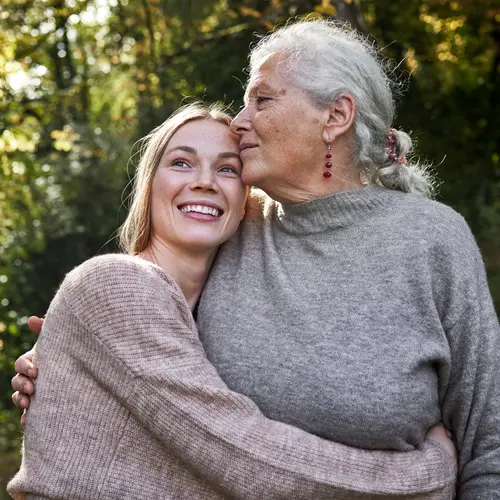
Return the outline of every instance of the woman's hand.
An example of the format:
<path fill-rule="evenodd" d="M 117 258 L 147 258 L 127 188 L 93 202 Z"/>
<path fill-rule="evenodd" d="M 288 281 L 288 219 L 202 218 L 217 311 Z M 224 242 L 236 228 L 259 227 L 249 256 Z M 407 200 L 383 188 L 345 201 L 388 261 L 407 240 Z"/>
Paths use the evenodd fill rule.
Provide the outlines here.
<path fill-rule="evenodd" d="M 439 423 L 429 429 L 425 437 L 426 440 L 432 440 L 438 442 L 449 454 L 457 462 L 457 453 L 456 448 L 452 440 L 451 432 L 446 429 L 442 423 Z"/>
<path fill-rule="evenodd" d="M 33 381 L 37 376 L 37 369 L 33 362 L 33 350 L 30 350 L 18 358 L 15 363 L 15 368 L 16 374 L 12 380 L 12 387 L 14 391 L 12 398 L 14 405 L 25 409 L 21 418 L 21 424 L 25 425 L 26 411 L 29 407 L 30 401 L 30 397 L 34 392 L 34 385 Z M 33 316 L 28 319 L 28 326 L 37 336 L 40 332 L 43 324 L 43 319 Z"/>

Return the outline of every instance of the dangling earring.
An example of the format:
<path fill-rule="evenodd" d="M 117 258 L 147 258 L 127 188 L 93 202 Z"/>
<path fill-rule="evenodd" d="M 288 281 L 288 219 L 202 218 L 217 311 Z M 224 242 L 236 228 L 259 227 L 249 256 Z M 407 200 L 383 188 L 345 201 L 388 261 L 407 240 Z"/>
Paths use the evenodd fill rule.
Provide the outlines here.
<path fill-rule="evenodd" d="M 333 175 L 332 174 L 330 170 L 332 166 L 331 160 L 332 156 L 331 151 L 331 142 L 328 142 L 327 147 L 327 153 L 325 156 L 326 161 L 325 166 L 326 170 L 323 174 L 324 179 L 325 178 L 329 178 Z"/>

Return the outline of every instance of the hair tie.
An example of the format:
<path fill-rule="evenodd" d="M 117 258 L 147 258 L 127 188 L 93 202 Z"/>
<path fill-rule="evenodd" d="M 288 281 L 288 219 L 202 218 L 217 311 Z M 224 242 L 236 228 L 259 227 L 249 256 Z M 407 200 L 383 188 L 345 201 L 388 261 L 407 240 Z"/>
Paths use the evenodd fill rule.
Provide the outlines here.
<path fill-rule="evenodd" d="M 395 151 L 396 137 L 396 129 L 391 128 L 388 135 L 387 142 L 386 153 L 388 154 L 389 158 L 396 162 L 400 164 L 407 164 L 408 162 L 405 156 L 398 156 Z"/>

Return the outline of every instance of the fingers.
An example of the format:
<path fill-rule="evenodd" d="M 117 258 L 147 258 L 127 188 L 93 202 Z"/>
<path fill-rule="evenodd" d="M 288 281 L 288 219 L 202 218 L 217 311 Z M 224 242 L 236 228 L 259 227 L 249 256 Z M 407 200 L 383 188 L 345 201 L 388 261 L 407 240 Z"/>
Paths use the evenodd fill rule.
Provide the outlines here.
<path fill-rule="evenodd" d="M 15 392 L 12 396 L 12 401 L 14 405 L 25 409 L 25 410 L 29 408 L 30 400 L 29 396 L 27 396 L 18 392 Z"/>
<path fill-rule="evenodd" d="M 436 440 L 438 441 L 447 439 L 446 430 L 443 424 L 442 423 L 438 423 L 432 427 L 427 431 L 426 438 Z"/>
<path fill-rule="evenodd" d="M 13 390 L 20 393 L 21 395 L 25 395 L 29 396 L 34 393 L 34 385 L 31 379 L 23 375 L 18 374 L 11 380 L 11 385 Z"/>
<path fill-rule="evenodd" d="M 16 373 L 24 375 L 34 380 L 37 376 L 37 370 L 36 366 L 32 363 L 33 357 L 33 351 L 28 351 L 17 359 L 14 366 Z"/>
<path fill-rule="evenodd" d="M 29 328 L 38 336 L 40 332 L 43 324 L 43 319 L 36 316 L 31 316 L 30 318 L 29 316 L 27 323 Z"/>
<path fill-rule="evenodd" d="M 426 435 L 426 439 L 432 440 L 438 442 L 448 453 L 452 458 L 457 459 L 457 455 L 456 448 L 451 438 L 451 433 L 446 429 L 442 423 L 440 423 L 430 428 Z"/>
<path fill-rule="evenodd" d="M 30 397 L 34 392 L 34 385 L 32 379 L 37 378 L 37 370 L 35 366 L 32 362 L 33 358 L 33 351 L 29 351 L 17 359 L 15 363 L 15 369 L 17 373 L 12 379 L 11 384 L 14 391 L 12 398 L 13 404 L 24 409 L 23 415 L 21 417 L 21 424 L 25 426 L 26 418 L 26 411 L 29 407 L 30 403 Z"/>
<path fill-rule="evenodd" d="M 441 422 L 439 422 L 437 423 L 431 427 L 429 431 L 435 430 L 444 431 L 445 429 L 445 427 L 443 423 Z"/>

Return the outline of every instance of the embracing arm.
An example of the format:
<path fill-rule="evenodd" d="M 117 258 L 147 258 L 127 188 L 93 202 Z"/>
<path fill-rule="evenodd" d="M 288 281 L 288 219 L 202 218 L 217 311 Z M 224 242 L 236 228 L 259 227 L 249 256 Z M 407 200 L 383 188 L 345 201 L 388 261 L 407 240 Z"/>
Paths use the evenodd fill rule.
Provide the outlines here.
<path fill-rule="evenodd" d="M 26 412 L 29 407 L 31 394 L 32 396 L 34 392 L 34 386 L 33 381 L 37 376 L 37 369 L 33 362 L 34 348 L 19 357 L 16 361 L 14 367 L 16 374 L 12 380 L 12 387 L 14 391 L 12 398 L 13 404 L 24 409 L 21 419 L 21 424 L 25 426 L 26 420 Z M 31 316 L 28 320 L 28 327 L 37 335 L 39 335 L 44 320 L 35 316 Z"/>
<path fill-rule="evenodd" d="M 470 248 L 470 254 L 461 267 L 461 287 L 454 287 L 460 291 L 460 300 L 456 299 L 457 316 L 445 326 L 451 354 L 451 365 L 446 392 L 443 396 L 442 411 L 443 421 L 448 428 L 452 429 L 458 450 L 459 468 L 458 500 L 493 500 L 500 499 L 500 328 L 489 290 L 486 276 L 481 256 L 472 236 L 465 228 L 467 240 L 462 246 Z"/>
<path fill-rule="evenodd" d="M 248 499 L 390 498 L 403 496 L 413 499 L 448 499 L 454 483 L 453 461 L 439 445 L 426 442 L 420 449 L 408 452 L 386 452 L 362 450 L 327 441 L 288 425 L 266 419 L 251 400 L 228 389 L 206 358 L 189 311 L 177 287 L 155 267 L 134 261 L 129 257 L 109 256 L 91 260 L 68 275 L 59 292 L 59 299 L 46 320 L 44 335 L 57 326 L 57 316 L 71 311 L 85 337 L 80 339 L 68 335 L 68 347 L 96 380 L 103 384 L 155 437 L 199 474 L 231 496 Z"/>

